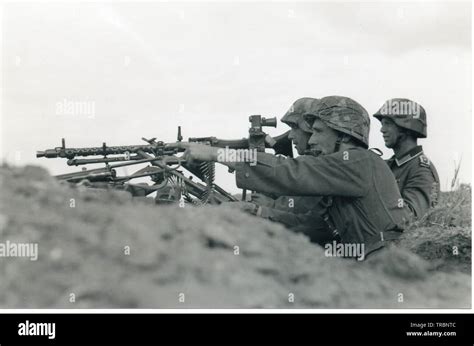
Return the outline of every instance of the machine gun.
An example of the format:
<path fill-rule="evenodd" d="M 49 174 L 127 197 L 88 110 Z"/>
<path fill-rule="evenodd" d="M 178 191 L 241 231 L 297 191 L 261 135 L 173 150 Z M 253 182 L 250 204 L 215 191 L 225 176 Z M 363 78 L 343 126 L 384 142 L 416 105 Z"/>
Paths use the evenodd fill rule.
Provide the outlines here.
<path fill-rule="evenodd" d="M 55 158 L 66 158 L 68 166 L 77 166 L 104 163 L 105 167 L 87 170 L 84 166 L 82 171 L 59 175 L 55 178 L 74 184 L 82 184 L 92 188 L 110 188 L 128 191 L 134 196 L 147 196 L 154 192 L 157 192 L 156 202 L 174 202 L 182 198 L 189 203 L 200 205 L 209 203 L 214 204 L 238 200 L 215 183 L 215 164 L 211 162 L 204 162 L 199 164 L 189 163 L 177 156 L 179 149 L 167 147 L 166 143 L 152 139 L 141 138 L 149 144 L 118 146 L 109 146 L 104 142 L 101 147 L 68 148 L 63 137 L 60 147 L 37 152 L 36 157 Z M 288 137 L 289 131 L 277 137 L 272 137 L 263 132 L 263 127 L 276 127 L 277 121 L 275 117 L 267 119 L 259 115 L 251 115 L 249 119 L 251 126 L 249 130 L 249 137 L 236 140 L 226 140 L 210 137 L 189 138 L 189 142 L 197 142 L 223 148 L 227 147 L 231 149 L 255 149 L 260 152 L 264 152 L 266 148 L 272 148 L 276 154 L 281 154 L 292 157 L 292 148 L 291 141 Z M 130 175 L 118 176 L 116 169 L 141 164 L 151 164 Z M 136 184 L 131 180 L 148 176 L 153 182 L 152 186 L 145 183 Z M 184 175 L 182 169 L 187 171 L 203 182 L 194 181 L 192 176 L 188 177 Z M 177 142 L 182 142 L 181 127 L 178 126 Z M 245 189 L 242 197 L 245 199 Z"/>
<path fill-rule="evenodd" d="M 82 165 L 104 163 L 106 167 L 95 169 L 88 169 L 84 167 L 82 171 L 55 176 L 60 180 L 75 184 L 84 184 L 92 188 L 110 188 L 128 191 L 134 196 L 146 196 L 156 191 L 157 195 L 156 199 L 157 203 L 178 201 L 182 198 L 186 201 L 196 205 L 209 204 L 218 204 L 228 201 L 236 201 L 236 198 L 214 183 L 214 163 L 203 163 L 193 169 L 203 182 L 201 183 L 194 181 L 192 176 L 187 178 L 179 168 L 184 168 L 185 161 L 178 157 L 178 149 L 169 149 L 164 142 L 158 141 L 154 138 L 150 139 L 142 138 L 147 144 L 122 146 L 108 146 L 104 142 L 101 147 L 67 148 L 63 137 L 62 146 L 37 152 L 36 157 L 57 158 L 66 158 L 68 166 L 78 166 Z M 140 164 L 148 164 L 152 165 L 141 169 L 130 175 L 118 176 L 116 169 Z M 145 183 L 133 184 L 131 180 L 145 177 L 150 177 L 154 184 L 150 185 Z M 182 139 L 180 126 L 178 128 L 178 142 Z M 91 158 L 83 158 L 83 157 L 95 156 Z"/>

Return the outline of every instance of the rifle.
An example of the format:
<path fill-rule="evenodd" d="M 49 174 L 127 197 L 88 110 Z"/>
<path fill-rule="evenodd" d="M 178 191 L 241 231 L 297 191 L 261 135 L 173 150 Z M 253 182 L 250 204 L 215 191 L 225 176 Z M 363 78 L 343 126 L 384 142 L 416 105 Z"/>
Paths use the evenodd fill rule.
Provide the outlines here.
<path fill-rule="evenodd" d="M 67 148 L 63 137 L 60 147 L 37 152 L 36 157 L 57 158 L 66 158 L 68 166 L 77 166 L 91 164 L 104 163 L 106 167 L 94 169 L 86 169 L 84 166 L 82 171 L 59 175 L 55 178 L 74 184 L 83 184 L 92 188 L 110 188 L 128 191 L 134 196 L 143 197 L 157 191 L 156 203 L 173 202 L 183 199 L 187 202 L 197 205 L 208 204 L 218 204 L 228 201 L 236 201 L 236 198 L 214 183 L 214 163 L 203 163 L 193 168 L 203 183 L 195 182 L 192 176 L 187 178 L 179 168 L 184 168 L 185 161 L 179 157 L 175 156 L 180 151 L 175 148 L 171 149 L 167 148 L 165 143 L 154 138 L 150 139 L 142 138 L 147 144 L 120 146 L 108 146 L 104 142 L 101 147 Z M 152 165 L 141 169 L 130 175 L 118 176 L 117 169 L 122 167 L 138 165 L 139 164 L 148 164 Z M 145 183 L 135 184 L 131 182 L 135 178 L 150 177 L 154 184 L 150 185 Z M 178 142 L 182 139 L 180 126 L 178 128 Z M 94 158 L 81 158 L 92 156 Z"/>

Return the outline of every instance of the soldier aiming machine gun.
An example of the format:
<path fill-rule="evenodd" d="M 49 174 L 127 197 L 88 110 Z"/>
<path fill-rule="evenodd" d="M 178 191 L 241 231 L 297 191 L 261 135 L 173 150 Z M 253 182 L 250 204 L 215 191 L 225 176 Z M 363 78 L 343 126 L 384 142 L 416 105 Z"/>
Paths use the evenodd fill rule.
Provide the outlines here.
<path fill-rule="evenodd" d="M 290 130 L 276 137 L 271 137 L 263 131 L 263 127 L 277 127 L 277 121 L 276 117 L 267 119 L 259 115 L 252 115 L 248 118 L 251 125 L 249 129 L 249 137 L 238 140 L 225 140 L 214 137 L 193 137 L 189 138 L 189 142 L 196 142 L 222 148 L 237 149 L 255 149 L 259 152 L 265 152 L 266 147 L 274 150 L 275 154 L 280 154 L 289 157 L 293 157 L 292 142 L 288 137 Z M 244 188 L 242 195 L 242 200 L 246 200 L 246 191 Z M 234 170 L 229 169 L 229 173 Z"/>
<path fill-rule="evenodd" d="M 222 148 L 228 147 L 230 149 L 257 149 L 258 152 L 264 152 L 266 148 L 270 148 L 274 150 L 276 154 L 281 154 L 289 157 L 293 157 L 291 141 L 288 137 L 290 130 L 276 137 L 272 137 L 268 135 L 263 131 L 263 127 L 277 127 L 277 122 L 276 117 L 267 119 L 259 115 L 252 115 L 248 118 L 251 125 L 249 129 L 249 136 L 250 137 L 236 140 L 225 140 L 214 137 L 193 137 L 189 138 L 189 142 L 196 142 Z"/>
<path fill-rule="evenodd" d="M 144 197 L 157 191 L 156 202 L 176 202 L 182 199 L 195 205 L 210 204 L 219 204 L 223 202 L 236 201 L 236 198 L 214 183 L 215 173 L 214 163 L 206 162 L 190 165 L 176 155 L 180 152 L 175 148 L 169 149 L 164 142 L 158 141 L 154 138 L 150 139 L 141 138 L 149 144 L 122 146 L 108 146 L 104 142 L 101 147 L 67 148 L 63 137 L 61 147 L 37 152 L 36 157 L 57 158 L 66 158 L 68 166 L 75 166 L 104 163 L 106 167 L 94 169 L 88 169 L 84 167 L 82 171 L 55 176 L 60 180 L 75 184 L 81 184 L 93 188 L 110 188 L 128 191 L 135 197 Z M 222 140 L 215 137 L 189 138 L 189 142 L 199 142 L 223 148 L 228 147 L 234 149 L 256 149 L 264 152 L 266 148 L 273 148 L 277 154 L 292 156 L 291 142 L 288 138 L 289 131 L 273 139 L 262 131 L 262 126 L 269 126 L 276 127 L 276 118 L 266 119 L 257 114 L 249 117 L 251 125 L 248 139 L 232 140 Z M 141 169 L 130 175 L 118 176 L 116 169 L 140 164 L 148 164 L 152 165 Z M 132 180 L 149 176 L 153 182 L 152 186 L 145 183 L 134 184 Z M 200 179 L 202 183 L 194 181 L 192 176 L 186 178 L 181 168 L 185 169 Z M 182 142 L 181 128 L 179 125 L 177 140 Z M 94 156 L 92 159 L 82 157 Z"/>

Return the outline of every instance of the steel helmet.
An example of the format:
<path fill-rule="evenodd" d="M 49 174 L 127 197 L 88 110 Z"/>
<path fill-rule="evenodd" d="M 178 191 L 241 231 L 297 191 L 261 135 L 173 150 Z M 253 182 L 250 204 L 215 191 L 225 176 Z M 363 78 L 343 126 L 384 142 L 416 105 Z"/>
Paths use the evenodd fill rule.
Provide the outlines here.
<path fill-rule="evenodd" d="M 288 125 L 295 124 L 304 131 L 309 133 L 313 133 L 311 126 L 308 125 L 306 121 L 304 121 L 303 115 L 318 103 L 319 103 L 319 99 L 304 97 L 306 98 L 301 98 L 294 102 L 290 108 L 281 119 L 281 122 L 285 123 Z"/>
<path fill-rule="evenodd" d="M 305 119 L 310 125 L 316 117 L 324 122 L 328 127 L 345 134 L 349 135 L 365 145 L 364 146 L 368 148 L 369 142 L 370 120 L 368 113 L 359 103 L 347 97 L 339 96 L 329 96 L 321 99 L 316 107 L 312 107 L 304 116 Z"/>
<path fill-rule="evenodd" d="M 381 121 L 383 117 L 389 118 L 399 127 L 410 130 L 415 133 L 418 138 L 427 138 L 427 126 L 426 113 L 423 107 L 417 103 L 408 99 L 398 98 L 387 100 L 382 106 L 373 116 Z"/>

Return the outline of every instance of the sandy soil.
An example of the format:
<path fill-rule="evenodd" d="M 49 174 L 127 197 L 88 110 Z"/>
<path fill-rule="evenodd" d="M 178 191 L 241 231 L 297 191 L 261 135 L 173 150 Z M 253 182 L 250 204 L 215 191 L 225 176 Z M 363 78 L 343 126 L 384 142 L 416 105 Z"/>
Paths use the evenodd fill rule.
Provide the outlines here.
<path fill-rule="evenodd" d="M 434 222 L 435 215 L 424 224 L 408 230 L 397 246 L 383 251 L 372 259 L 364 262 L 346 259 L 325 257 L 323 249 L 310 243 L 305 236 L 294 234 L 279 225 L 244 214 L 229 207 L 158 206 L 131 198 L 127 193 L 114 191 L 106 192 L 62 185 L 41 168 L 29 166 L 21 168 L 0 167 L 0 242 L 38 243 L 38 260 L 32 261 L 28 258 L 0 257 L 0 308 L 436 308 L 469 308 L 471 304 L 471 246 L 470 197 L 456 208 L 464 208 L 460 214 L 452 216 L 450 227 Z"/>

